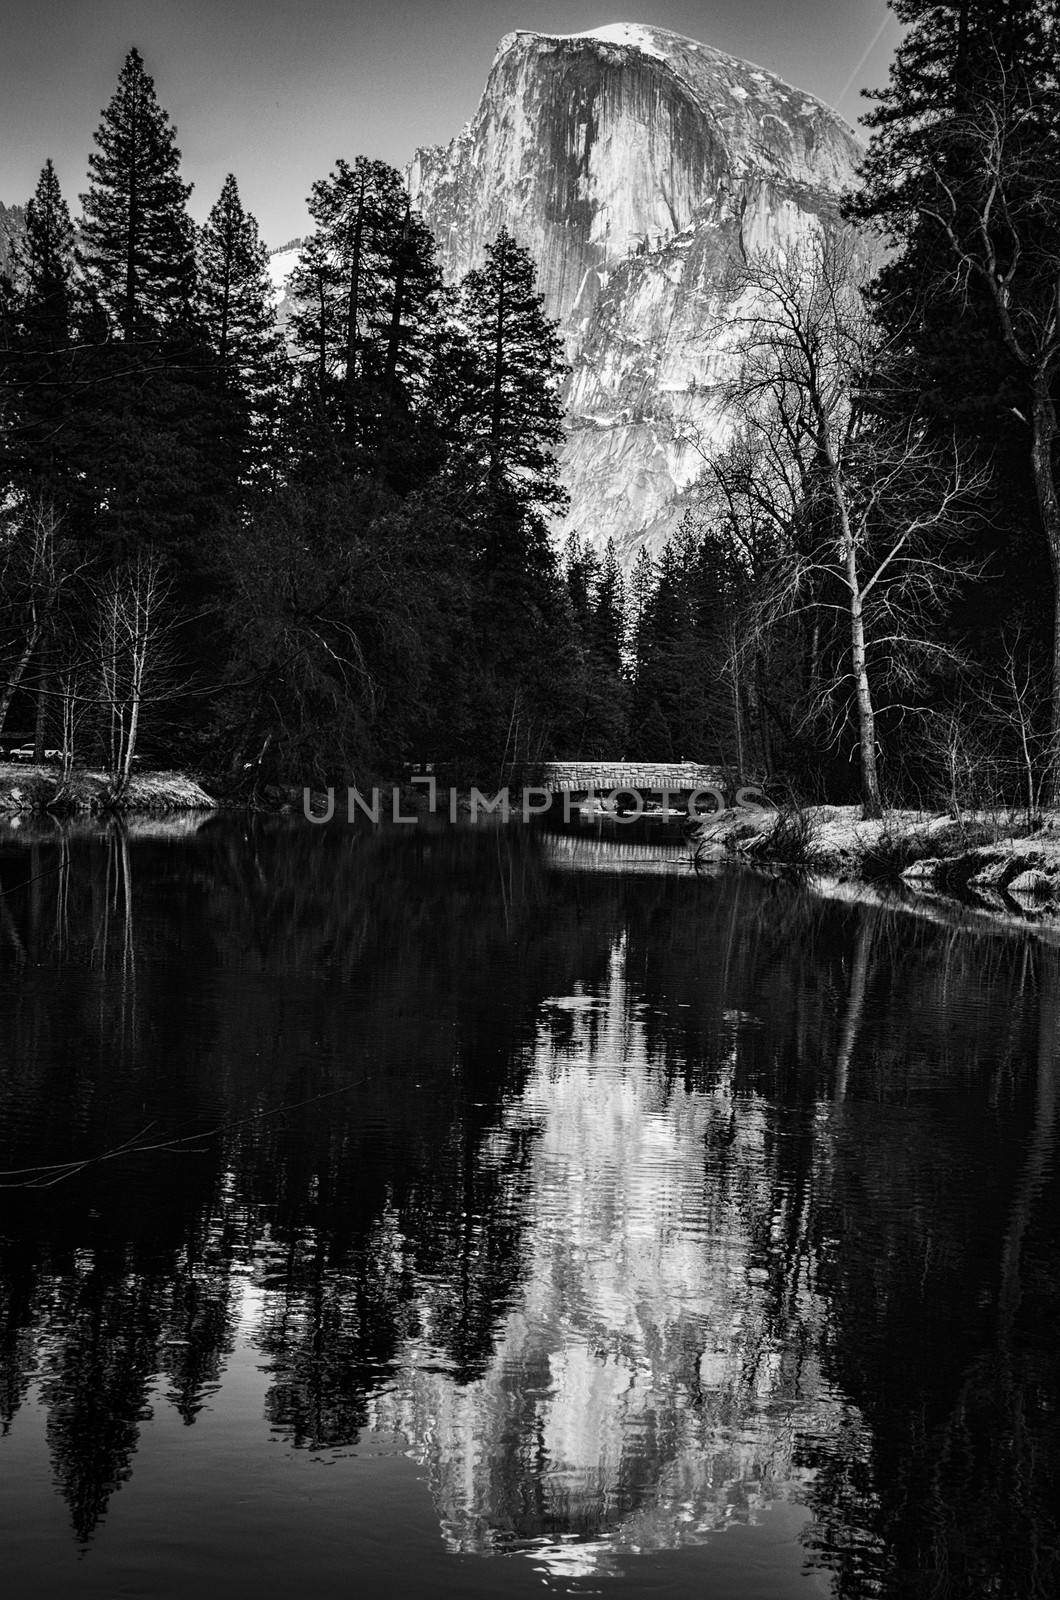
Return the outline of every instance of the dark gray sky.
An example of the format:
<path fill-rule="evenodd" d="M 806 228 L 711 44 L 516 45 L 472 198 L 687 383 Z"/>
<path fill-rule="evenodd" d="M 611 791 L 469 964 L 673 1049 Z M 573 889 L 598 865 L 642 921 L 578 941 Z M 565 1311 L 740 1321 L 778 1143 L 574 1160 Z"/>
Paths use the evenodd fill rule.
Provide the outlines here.
<path fill-rule="evenodd" d="M 139 47 L 162 102 L 176 123 L 195 216 L 205 216 L 228 170 L 236 172 L 245 203 L 256 215 L 271 247 L 306 229 L 305 197 L 314 178 L 325 175 L 338 156 L 374 155 L 403 168 L 417 145 L 447 142 L 473 114 L 499 38 L 515 28 L 567 34 L 615 21 L 654 23 L 752 60 L 827 101 L 853 122 L 860 113 L 858 87 L 882 83 L 900 30 L 881 0 L 616 0 L 344 0 L 0 0 L 0 201 L 20 204 L 31 192 L 46 155 L 54 157 L 66 197 L 76 213 L 94 132 L 129 46 Z"/>

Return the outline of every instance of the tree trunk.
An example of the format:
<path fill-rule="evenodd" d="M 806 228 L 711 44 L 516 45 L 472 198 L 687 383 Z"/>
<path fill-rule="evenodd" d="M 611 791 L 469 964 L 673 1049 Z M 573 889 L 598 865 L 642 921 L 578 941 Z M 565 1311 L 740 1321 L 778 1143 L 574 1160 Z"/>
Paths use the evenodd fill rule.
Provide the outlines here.
<path fill-rule="evenodd" d="M 394 293 L 390 323 L 384 373 L 384 384 L 387 396 L 391 403 L 395 402 L 397 389 L 396 377 L 397 363 L 400 348 L 401 320 L 404 310 L 405 290 L 408 262 L 408 236 L 410 224 L 410 216 L 407 211 L 401 238 L 394 262 Z"/>
<path fill-rule="evenodd" d="M 744 783 L 744 748 L 743 725 L 739 675 L 734 667 L 732 678 L 732 688 L 736 758 L 736 777 L 737 787 L 742 787 Z"/>
<path fill-rule="evenodd" d="M 45 760 L 48 701 L 49 695 L 47 674 L 42 667 L 37 689 L 34 742 L 34 761 L 39 764 Z"/>
<path fill-rule="evenodd" d="M 319 395 L 319 401 L 322 406 L 327 382 L 328 333 L 326 288 L 323 272 L 318 270 L 316 282 L 319 309 L 317 371 Z"/>
<path fill-rule="evenodd" d="M 233 243 L 230 225 L 226 225 L 227 229 L 224 242 L 225 249 L 222 285 L 221 317 L 218 352 L 219 363 L 224 379 L 228 380 L 229 336 L 229 324 L 231 300 L 231 284 L 233 261 Z"/>
<path fill-rule="evenodd" d="M 769 711 L 766 696 L 764 675 L 760 662 L 756 666 L 756 680 L 758 707 L 759 733 L 765 778 L 769 779 L 773 772 L 773 762 L 772 741 L 769 730 Z"/>
<path fill-rule="evenodd" d="M 74 757 L 77 701 L 76 690 L 71 677 L 66 677 L 61 681 L 62 755 L 62 772 L 64 778 L 68 777 L 72 769 Z"/>
<path fill-rule="evenodd" d="M 129 703 L 129 725 L 121 763 L 119 790 L 123 795 L 129 785 L 136 747 L 141 709 L 146 684 L 148 656 L 153 640 L 153 616 L 155 597 L 154 579 L 150 574 L 145 580 L 138 574 L 132 598 L 134 621 L 131 631 L 131 665 Z"/>
<path fill-rule="evenodd" d="M 867 669 L 863 614 L 861 595 L 855 586 L 851 588 L 851 606 L 852 663 L 858 715 L 863 818 L 867 820 L 882 818 L 883 810 L 878 781 L 874 711 Z"/>
<path fill-rule="evenodd" d="M 21 683 L 24 673 L 39 639 L 40 629 L 36 627 L 31 630 L 22 654 L 16 663 L 0 695 L 0 733 L 5 725 L 11 702 Z"/>
<path fill-rule="evenodd" d="M 1057 416 L 1048 374 L 1039 368 L 1034 381 L 1032 457 L 1036 492 L 1042 523 L 1048 546 L 1054 587 L 1053 600 L 1053 652 L 1051 681 L 1050 742 L 1047 770 L 1043 787 L 1043 802 L 1046 808 L 1055 809 L 1060 803 L 1060 505 L 1053 462 L 1053 448 L 1057 433 Z"/>
<path fill-rule="evenodd" d="M 851 524 L 849 508 L 841 479 L 839 466 L 829 447 L 824 454 L 830 469 L 835 506 L 840 522 L 840 547 L 850 599 L 852 673 L 854 682 L 858 718 L 863 818 L 869 820 L 882 818 L 883 810 L 878 781 L 875 721 L 867 663 L 862 594 L 858 571 L 857 544 Z"/>
<path fill-rule="evenodd" d="M 344 439 L 347 452 L 352 449 L 357 425 L 357 354 L 359 341 L 358 322 L 360 311 L 360 300 L 365 203 L 365 180 L 362 172 L 353 236 L 347 309 L 346 368 L 344 382 Z"/>
<path fill-rule="evenodd" d="M 126 239 L 123 332 L 126 342 L 134 338 L 136 317 L 136 250 L 139 219 L 138 162 L 140 154 L 137 140 L 138 128 L 135 105 L 131 113 L 129 150 L 130 154 L 130 177 Z"/>
<path fill-rule="evenodd" d="M 137 686 L 133 692 L 130 713 L 129 729 L 121 764 L 119 791 L 124 794 L 130 782 L 132 765 L 135 753 L 141 702 L 141 689 Z"/>
<path fill-rule="evenodd" d="M 500 475 L 501 441 L 501 425 L 503 413 L 503 385 L 506 301 L 505 292 L 505 261 L 503 257 L 498 264 L 498 291 L 492 393 L 490 440 L 490 481 L 493 488 L 498 486 Z"/>

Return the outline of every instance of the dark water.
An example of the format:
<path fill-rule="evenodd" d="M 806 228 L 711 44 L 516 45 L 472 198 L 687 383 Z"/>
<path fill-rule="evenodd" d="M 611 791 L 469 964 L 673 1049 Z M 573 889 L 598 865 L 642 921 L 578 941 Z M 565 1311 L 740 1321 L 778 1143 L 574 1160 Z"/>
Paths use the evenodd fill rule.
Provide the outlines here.
<path fill-rule="evenodd" d="M 697 879 L 638 853 L 509 831 L 370 830 L 222 817 L 200 826 L 0 833 L 0 1580 L 10 1596 L 486 1596 L 554 1592 L 776 1600 L 799 1596 L 1055 1596 L 1060 1590 L 1055 1484 L 1060 1479 L 1058 1189 L 1054 1150 L 1060 1015 L 1060 953 L 1028 935 L 941 922 L 736 875 Z"/>

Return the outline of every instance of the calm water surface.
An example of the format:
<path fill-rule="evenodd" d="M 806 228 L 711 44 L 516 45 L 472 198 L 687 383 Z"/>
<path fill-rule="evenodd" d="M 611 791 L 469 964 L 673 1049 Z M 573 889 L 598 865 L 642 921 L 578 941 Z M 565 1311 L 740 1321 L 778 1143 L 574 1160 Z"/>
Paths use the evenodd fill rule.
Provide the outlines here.
<path fill-rule="evenodd" d="M 840 901 L 747 875 L 691 876 L 680 853 L 502 830 L 356 829 L 227 816 L 186 824 L 0 831 L 0 1556 L 5 1594 L 16 1596 L 484 1596 L 559 1593 L 763 1600 L 810 1596 L 1054 1597 L 1060 1590 L 1059 1190 L 1054 1157 L 1060 953 L 1028 935 Z"/>

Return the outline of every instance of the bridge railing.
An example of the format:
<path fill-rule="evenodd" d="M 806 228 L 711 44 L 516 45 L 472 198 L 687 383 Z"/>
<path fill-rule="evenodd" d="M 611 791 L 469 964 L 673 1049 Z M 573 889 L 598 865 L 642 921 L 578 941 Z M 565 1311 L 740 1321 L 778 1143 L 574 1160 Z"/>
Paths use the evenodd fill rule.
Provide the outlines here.
<path fill-rule="evenodd" d="M 556 794 L 587 794 L 590 790 L 601 796 L 617 790 L 639 791 L 648 797 L 654 790 L 687 795 L 699 790 L 710 790 L 725 797 L 725 804 L 733 805 L 741 788 L 759 788 L 764 780 L 757 773 L 738 778 L 734 770 L 721 764 L 689 761 L 619 761 L 596 758 L 591 760 L 565 760 L 510 765 L 489 788 L 507 787 L 510 792 L 533 788 Z M 433 776 L 441 789 L 452 784 L 464 789 L 470 780 L 453 763 L 418 763 L 408 769 L 413 778 Z"/>
<path fill-rule="evenodd" d="M 702 788 L 729 789 L 733 783 L 733 773 L 722 767 L 691 762 L 673 763 L 590 761 L 561 761 L 541 764 L 537 769 L 534 781 L 541 787 L 551 792 L 611 791 L 616 789 L 690 791 Z"/>

